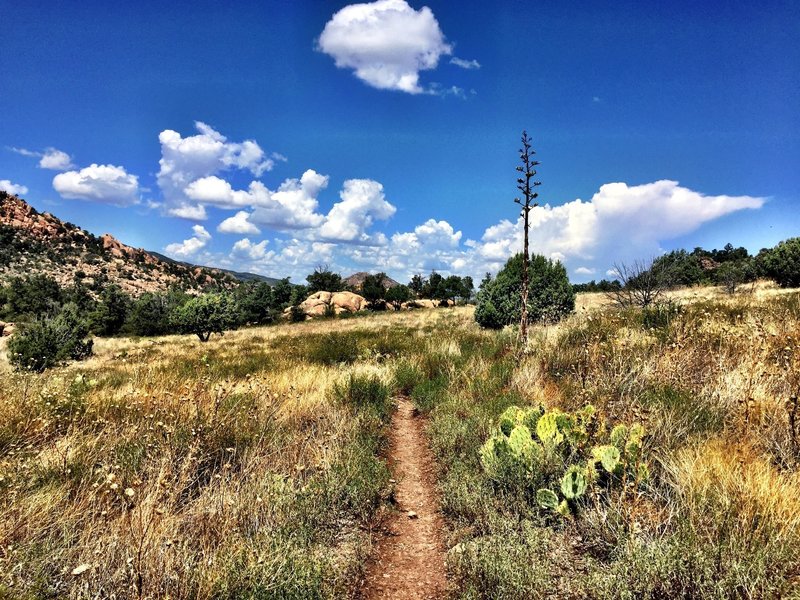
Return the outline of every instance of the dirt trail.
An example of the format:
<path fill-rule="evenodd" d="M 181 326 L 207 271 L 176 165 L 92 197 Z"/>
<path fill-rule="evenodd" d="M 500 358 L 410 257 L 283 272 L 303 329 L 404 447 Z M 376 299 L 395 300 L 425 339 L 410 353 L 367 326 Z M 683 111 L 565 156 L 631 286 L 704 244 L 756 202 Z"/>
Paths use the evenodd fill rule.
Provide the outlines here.
<path fill-rule="evenodd" d="M 442 598 L 446 593 L 445 553 L 442 537 L 444 524 L 439 509 L 439 499 L 435 485 L 435 462 L 427 443 L 422 419 L 417 416 L 413 403 L 402 397 L 392 419 L 389 461 L 396 484 L 395 493 L 397 508 L 386 520 L 379 535 L 361 592 L 361 597 L 367 600 L 386 598 L 401 600 Z"/>

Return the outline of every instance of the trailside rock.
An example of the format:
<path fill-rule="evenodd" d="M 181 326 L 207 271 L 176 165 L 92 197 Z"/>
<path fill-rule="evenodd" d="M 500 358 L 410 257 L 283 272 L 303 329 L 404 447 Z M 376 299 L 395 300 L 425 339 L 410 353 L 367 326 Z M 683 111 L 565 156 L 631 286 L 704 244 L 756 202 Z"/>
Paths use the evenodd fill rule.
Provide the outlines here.
<path fill-rule="evenodd" d="M 320 291 L 311 295 L 302 302 L 298 306 L 308 318 L 320 317 L 332 314 L 352 313 L 366 310 L 367 306 L 367 301 L 363 296 L 350 292 L 339 292 L 333 293 L 325 291 Z M 287 308 L 284 312 L 284 317 L 289 319 L 291 308 Z"/>
<path fill-rule="evenodd" d="M 330 300 L 335 309 L 339 309 L 343 312 L 357 312 L 366 309 L 367 303 L 366 299 L 362 296 L 351 292 L 344 291 L 333 294 Z"/>
<path fill-rule="evenodd" d="M 361 295 L 347 291 L 333 293 L 325 291 L 320 291 L 311 295 L 298 305 L 305 315 L 307 319 L 326 316 L 333 314 L 352 313 L 364 311 L 368 308 L 368 301 Z M 426 308 L 435 308 L 441 306 L 451 306 L 455 304 L 452 300 L 442 301 L 426 299 L 416 299 L 404 303 L 400 306 L 400 310 L 408 310 Z M 284 312 L 284 318 L 290 318 L 292 308 L 287 308 Z"/>
<path fill-rule="evenodd" d="M 298 306 L 307 314 L 315 316 L 319 316 L 324 315 L 330 304 L 332 293 L 325 291 L 320 291 L 311 295 Z"/>
<path fill-rule="evenodd" d="M 429 299 L 418 299 L 413 302 L 416 304 L 416 307 L 423 308 L 435 308 L 439 305 L 437 301 Z"/>

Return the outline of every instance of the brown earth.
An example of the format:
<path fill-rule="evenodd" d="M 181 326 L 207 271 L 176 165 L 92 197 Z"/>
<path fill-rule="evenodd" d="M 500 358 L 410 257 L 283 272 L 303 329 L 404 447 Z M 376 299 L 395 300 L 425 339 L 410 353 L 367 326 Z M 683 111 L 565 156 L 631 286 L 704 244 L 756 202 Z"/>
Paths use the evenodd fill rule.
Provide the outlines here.
<path fill-rule="evenodd" d="M 392 420 L 390 437 L 389 464 L 396 482 L 395 489 L 396 507 L 384 522 L 361 588 L 361 598 L 368 600 L 388 598 L 399 600 L 443 598 L 447 592 L 445 568 L 445 550 L 442 537 L 444 525 L 435 481 L 436 465 L 425 435 L 423 419 L 419 416 L 410 400 L 401 397 Z"/>

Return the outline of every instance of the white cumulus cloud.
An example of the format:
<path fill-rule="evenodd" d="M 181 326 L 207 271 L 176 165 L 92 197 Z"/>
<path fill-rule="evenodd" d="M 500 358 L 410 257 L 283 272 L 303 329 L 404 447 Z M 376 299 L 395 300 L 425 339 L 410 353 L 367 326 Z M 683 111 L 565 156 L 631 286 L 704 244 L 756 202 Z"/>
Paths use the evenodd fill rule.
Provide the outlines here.
<path fill-rule="evenodd" d="M 320 263 L 344 274 L 359 270 L 382 270 L 405 282 L 415 273 L 428 273 L 434 269 L 443 274 L 456 273 L 480 278 L 486 271 L 495 272 L 514 254 L 522 250 L 522 221 L 504 219 L 487 227 L 477 239 L 464 239 L 463 233 L 446 220 L 430 218 L 410 229 L 397 231 L 390 235 L 377 225 L 397 213 L 379 182 L 367 179 L 345 180 L 337 201 L 326 214 L 320 207 L 319 196 L 328 184 L 328 178 L 310 169 L 299 178 L 286 180 L 276 192 L 255 181 L 246 189 L 236 190 L 226 181 L 213 175 L 197 179 L 185 191 L 191 207 L 216 206 L 236 211 L 218 225 L 218 231 L 242 235 L 229 252 L 214 259 L 220 265 L 277 276 L 291 276 L 299 282 Z M 589 200 L 576 199 L 559 205 L 543 205 L 530 211 L 530 251 L 562 261 L 573 276 L 587 279 L 607 272 L 615 262 L 659 255 L 666 243 L 691 233 L 705 224 L 735 212 L 760 208 L 767 199 L 753 196 L 707 195 L 682 186 L 674 181 L 665 180 L 639 185 L 612 183 L 603 185 Z M 191 238 L 168 247 L 168 252 L 177 257 L 197 256 L 212 237 L 198 224 Z M 280 235 L 272 240 L 252 241 L 266 228 L 292 234 L 288 239 Z"/>
<path fill-rule="evenodd" d="M 194 219 L 199 215 L 205 215 L 205 211 L 197 207 L 198 198 L 211 193 L 205 187 L 213 182 L 208 179 L 219 173 L 231 169 L 246 170 L 256 177 L 260 177 L 274 166 L 274 162 L 255 141 L 229 142 L 227 138 L 207 124 L 198 121 L 194 124 L 198 134 L 183 138 L 181 134 L 173 130 L 164 130 L 159 135 L 161 150 L 160 169 L 157 176 L 157 181 L 168 205 L 167 214 Z M 196 198 L 189 196 L 188 191 L 194 191 Z M 192 187 L 199 179 L 205 182 Z"/>
<path fill-rule="evenodd" d="M 621 183 L 603 185 L 589 201 L 576 200 L 557 206 L 544 205 L 531 211 L 530 246 L 532 251 L 563 262 L 574 275 L 585 277 L 606 272 L 614 262 L 658 255 L 663 243 L 695 231 L 704 224 L 738 211 L 761 208 L 766 199 L 752 196 L 708 196 L 681 186 L 673 181 L 659 181 L 653 183 L 631 186 Z M 487 271 L 496 272 L 510 256 L 522 250 L 523 240 L 522 221 L 503 220 L 486 228 L 479 240 L 466 239 L 447 222 L 430 219 L 411 230 L 393 234 L 386 245 L 378 246 L 336 244 L 330 263 L 346 265 L 347 269 L 383 269 L 406 281 L 415 272 L 427 273 L 434 269 L 444 273 L 469 274 L 477 278 Z"/>
<path fill-rule="evenodd" d="M 280 230 L 305 229 L 317 227 L 323 223 L 325 217 L 317 212 L 319 204 L 318 197 L 321 191 L 327 187 L 329 178 L 310 169 L 305 171 L 300 179 L 289 179 L 283 182 L 277 191 L 271 192 L 264 187 L 263 195 L 260 190 L 252 205 L 256 208 L 249 219 L 254 223 Z"/>
<path fill-rule="evenodd" d="M 248 238 L 244 238 L 234 243 L 232 250 L 232 254 L 237 257 L 244 258 L 250 261 L 262 261 L 275 254 L 271 252 L 269 254 L 266 249 L 269 240 L 264 240 L 258 243 L 253 243 Z"/>
<path fill-rule="evenodd" d="M 691 233 L 706 223 L 740 210 L 761 208 L 766 198 L 747 196 L 708 196 L 681 186 L 675 181 L 663 180 L 646 184 L 631 186 L 624 183 L 611 183 L 601 186 L 589 201 L 579 199 L 557 206 L 544 205 L 533 209 L 530 214 L 531 251 L 567 261 L 580 260 L 583 267 L 605 269 L 615 261 L 652 256 L 659 252 L 661 243 Z M 504 220 L 486 229 L 480 241 L 472 244 L 477 255 L 488 268 L 496 269 L 513 253 L 521 251 L 523 234 L 521 218 L 514 222 Z M 597 264 L 588 266 L 589 260 Z"/>
<path fill-rule="evenodd" d="M 69 154 L 60 150 L 53 148 L 48 148 L 43 154 L 39 162 L 39 168 L 61 171 L 63 171 L 73 167 L 72 160 Z"/>
<path fill-rule="evenodd" d="M 239 211 L 234 216 L 227 218 L 221 222 L 217 228 L 217 231 L 222 233 L 248 235 L 258 235 L 261 233 L 258 227 L 249 221 L 250 212 L 244 211 Z"/>
<path fill-rule="evenodd" d="M 53 180 L 53 187 L 63 198 L 89 200 L 121 206 L 127 206 L 140 203 L 138 177 L 129 173 L 121 166 L 92 164 L 78 171 L 69 171 L 56 175 Z"/>
<path fill-rule="evenodd" d="M 167 211 L 169 215 L 189 220 L 202 221 L 208 219 L 208 215 L 204 206 L 183 202 L 179 204 L 171 206 Z"/>
<path fill-rule="evenodd" d="M 383 187 L 379 182 L 367 179 L 352 179 L 344 182 L 344 186 L 340 194 L 341 201 L 336 203 L 331 209 L 319 231 L 321 238 L 331 241 L 338 241 L 362 243 L 381 243 L 382 236 L 371 236 L 367 231 L 376 219 L 385 221 L 395 214 L 396 208 L 385 199 Z"/>
<path fill-rule="evenodd" d="M 419 83 L 419 72 L 436 68 L 442 55 L 451 55 L 452 47 L 447 42 L 432 11 L 427 6 L 415 11 L 405 0 L 380 0 L 370 3 L 351 4 L 336 12 L 326 24 L 318 42 L 318 49 L 331 56 L 339 68 L 352 69 L 357 77 L 372 87 L 418 94 L 426 91 Z"/>
<path fill-rule="evenodd" d="M 27 186 L 12 183 L 10 180 L 4 179 L 0 181 L 0 190 L 4 191 L 10 194 L 17 195 L 22 195 L 27 194 L 28 190 Z"/>
<path fill-rule="evenodd" d="M 33 151 L 23 148 L 11 148 L 12 151 L 23 156 L 39 158 L 39 167 L 45 169 L 64 171 L 74 167 L 70 155 L 65 152 L 49 146 L 44 152 Z"/>
<path fill-rule="evenodd" d="M 192 226 L 193 236 L 179 243 L 170 244 L 165 247 L 165 251 L 169 255 L 180 258 L 188 258 L 194 255 L 206 246 L 211 239 L 211 234 L 200 224 Z"/>

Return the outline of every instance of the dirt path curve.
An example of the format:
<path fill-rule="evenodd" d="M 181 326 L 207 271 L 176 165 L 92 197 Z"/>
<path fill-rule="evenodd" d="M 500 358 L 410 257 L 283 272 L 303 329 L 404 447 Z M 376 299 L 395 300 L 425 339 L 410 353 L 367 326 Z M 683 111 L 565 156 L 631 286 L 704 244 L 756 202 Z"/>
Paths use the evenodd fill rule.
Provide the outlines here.
<path fill-rule="evenodd" d="M 389 463 L 395 480 L 395 494 L 397 509 L 388 517 L 378 538 L 360 595 L 366 600 L 388 598 L 399 600 L 442 598 L 446 594 L 445 553 L 442 537 L 444 524 L 439 508 L 439 499 L 435 483 L 435 461 L 427 443 L 423 420 L 418 416 L 411 401 L 401 397 L 391 423 Z"/>

